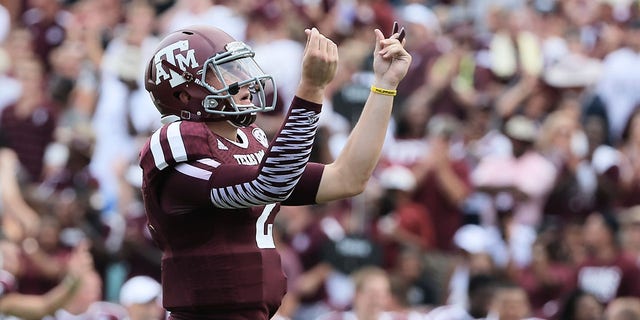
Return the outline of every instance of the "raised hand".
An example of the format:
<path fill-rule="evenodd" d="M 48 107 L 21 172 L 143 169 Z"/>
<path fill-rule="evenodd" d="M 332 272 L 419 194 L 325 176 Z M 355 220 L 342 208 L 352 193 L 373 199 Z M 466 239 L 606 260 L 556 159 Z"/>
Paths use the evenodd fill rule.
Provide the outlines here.
<path fill-rule="evenodd" d="M 338 52 L 337 45 L 331 40 L 322 35 L 315 27 L 311 29 L 306 29 L 307 41 L 303 55 L 302 68 L 302 74 L 300 88 L 306 92 L 315 91 L 320 94 L 320 103 L 322 99 L 322 91 L 332 81 L 336 73 L 338 61 Z"/>
<path fill-rule="evenodd" d="M 404 28 L 398 29 L 398 24 L 394 21 L 392 35 L 386 39 L 379 29 L 375 29 L 376 43 L 374 51 L 374 57 L 373 68 L 375 75 L 377 85 L 382 86 L 386 89 L 395 89 L 406 74 L 412 59 L 410 54 L 404 49 L 405 37 L 405 32 Z"/>
<path fill-rule="evenodd" d="M 92 255 L 89 250 L 90 245 L 88 241 L 83 240 L 74 248 L 68 261 L 67 270 L 67 274 L 77 279 L 78 278 L 90 271 L 94 268 Z"/>

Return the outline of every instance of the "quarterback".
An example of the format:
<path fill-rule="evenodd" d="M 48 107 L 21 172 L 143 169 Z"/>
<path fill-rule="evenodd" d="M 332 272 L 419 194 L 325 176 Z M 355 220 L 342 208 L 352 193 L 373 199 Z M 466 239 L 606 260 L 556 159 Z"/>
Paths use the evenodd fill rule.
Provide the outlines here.
<path fill-rule="evenodd" d="M 301 79 L 282 126 L 271 141 L 254 123 L 258 112 L 274 110 L 276 86 L 273 78 L 263 72 L 253 59 L 254 53 L 249 46 L 234 39 L 223 31 L 212 27 L 194 26 L 171 33 L 162 40 L 148 64 L 146 72 L 146 88 L 162 116 L 163 126 L 153 133 L 140 153 L 140 165 L 143 170 L 143 194 L 150 232 L 163 252 L 162 267 L 163 303 L 173 319 L 269 319 L 277 310 L 285 293 L 286 282 L 272 235 L 272 222 L 281 205 L 308 205 L 349 197 L 362 192 L 378 161 L 389 120 L 396 87 L 407 72 L 412 57 L 403 49 L 404 32 L 395 25 L 393 34 L 387 38 L 377 29 L 373 31 L 376 38 L 373 66 L 375 79 L 360 119 L 339 156 L 330 164 L 309 163 L 309 159 L 325 89 L 335 75 L 338 59 L 337 45 L 314 28 L 305 30 L 307 39 L 302 61 Z"/>

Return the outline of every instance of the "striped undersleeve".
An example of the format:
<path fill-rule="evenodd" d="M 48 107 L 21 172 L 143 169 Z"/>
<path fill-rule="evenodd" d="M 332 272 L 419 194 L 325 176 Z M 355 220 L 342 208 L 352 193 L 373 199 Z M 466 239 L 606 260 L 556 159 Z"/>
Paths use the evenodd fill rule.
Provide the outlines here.
<path fill-rule="evenodd" d="M 212 188 L 211 193 L 211 201 L 218 207 L 230 209 L 255 206 L 284 201 L 290 195 L 300 178 L 309 159 L 318 123 L 318 111 L 296 107 L 292 107 L 285 122 L 266 155 L 258 174 L 257 178 L 249 182 L 221 188 Z"/>

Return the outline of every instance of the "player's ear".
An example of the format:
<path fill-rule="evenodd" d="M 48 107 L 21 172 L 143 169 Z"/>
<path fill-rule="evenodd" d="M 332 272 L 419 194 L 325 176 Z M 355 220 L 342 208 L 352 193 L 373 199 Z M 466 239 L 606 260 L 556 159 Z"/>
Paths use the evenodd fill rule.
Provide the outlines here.
<path fill-rule="evenodd" d="M 186 91 L 181 91 L 178 95 L 178 99 L 184 104 L 186 104 L 190 101 L 191 97 Z"/>

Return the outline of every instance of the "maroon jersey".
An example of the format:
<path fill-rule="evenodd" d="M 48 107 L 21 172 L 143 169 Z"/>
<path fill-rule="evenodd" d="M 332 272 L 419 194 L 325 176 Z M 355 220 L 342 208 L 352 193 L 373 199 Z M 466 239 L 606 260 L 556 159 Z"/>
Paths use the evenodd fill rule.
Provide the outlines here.
<path fill-rule="evenodd" d="M 629 296 L 636 297 L 640 297 L 640 279 L 638 266 L 634 259 L 623 253 L 619 253 L 613 260 L 607 263 L 591 258 L 587 258 L 584 262 L 579 265 L 577 269 L 577 284 L 579 288 L 594 295 L 602 304 L 607 304 L 616 298 Z"/>
<path fill-rule="evenodd" d="M 29 182 L 37 182 L 41 181 L 44 164 L 44 156 L 46 148 L 53 140 L 53 136 L 56 125 L 56 120 L 52 111 L 49 106 L 42 106 L 35 109 L 30 116 L 24 118 L 17 115 L 17 107 L 14 105 L 4 108 L 0 114 L 0 127 L 2 127 L 9 147 L 15 151 L 21 163 L 27 171 Z"/>
<path fill-rule="evenodd" d="M 295 205 L 313 204 L 324 166 L 317 164 L 307 164 L 317 124 L 320 106 L 297 98 L 292 103 L 286 121 L 270 146 L 263 131 L 255 126 L 239 128 L 237 142 L 213 134 L 204 123 L 181 121 L 165 125 L 154 133 L 141 152 L 140 164 L 144 173 L 142 190 L 151 234 L 163 252 L 162 267 L 163 303 L 174 319 L 269 319 L 276 311 L 286 290 L 286 282 L 272 236 L 272 224 L 280 204 Z"/>

